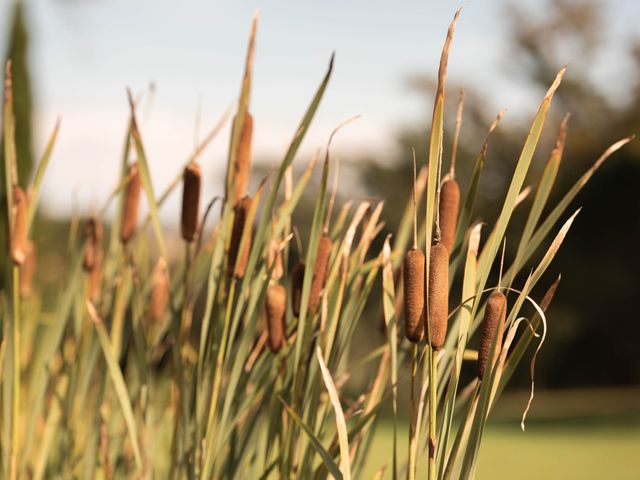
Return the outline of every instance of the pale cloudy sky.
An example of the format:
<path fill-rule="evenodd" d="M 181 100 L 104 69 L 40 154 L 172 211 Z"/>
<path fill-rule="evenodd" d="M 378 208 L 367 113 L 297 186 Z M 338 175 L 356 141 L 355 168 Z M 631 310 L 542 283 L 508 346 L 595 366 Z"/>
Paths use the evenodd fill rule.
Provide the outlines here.
<path fill-rule="evenodd" d="M 252 13 L 259 7 L 261 14 L 257 43 L 252 108 L 255 120 L 255 152 L 258 157 L 277 158 L 281 156 L 326 68 L 332 50 L 337 52 L 334 75 L 298 161 L 306 162 L 309 151 L 323 145 L 333 127 L 347 117 L 360 113 L 362 118 L 341 133 L 335 148 L 344 154 L 354 150 L 389 151 L 398 128 L 424 116 L 422 101 L 407 90 L 404 81 L 410 73 L 435 71 L 448 24 L 458 4 L 450 1 L 422 0 L 317 1 L 269 0 L 258 1 L 168 0 L 26 0 L 32 35 L 32 62 L 36 103 L 36 129 L 38 153 L 57 117 L 62 117 L 62 128 L 43 190 L 45 207 L 55 213 L 67 213 L 74 197 L 86 207 L 106 196 L 116 181 L 127 116 L 125 85 L 140 93 L 153 81 L 158 89 L 148 117 L 142 120 L 142 133 L 150 160 L 155 188 L 159 191 L 175 173 L 193 147 L 198 103 L 202 105 L 202 134 L 212 126 L 238 93 Z M 449 77 L 485 92 L 496 111 L 505 105 L 515 112 L 536 107 L 538 92 L 523 91 L 514 72 L 505 68 L 504 0 L 475 0 L 468 3 L 458 25 L 449 63 Z M 604 82 L 619 82 L 619 66 L 614 60 L 640 20 L 639 0 L 605 0 L 610 43 L 619 49 L 602 61 L 598 72 Z M 221 192 L 228 133 L 225 129 L 201 160 L 206 174 L 206 197 Z M 12 0 L 0 0 L 0 52 L 6 48 L 7 19 Z M 524 1 L 538 11 L 543 13 L 547 0 Z M 163 214 L 165 219 L 175 218 L 177 197 Z"/>

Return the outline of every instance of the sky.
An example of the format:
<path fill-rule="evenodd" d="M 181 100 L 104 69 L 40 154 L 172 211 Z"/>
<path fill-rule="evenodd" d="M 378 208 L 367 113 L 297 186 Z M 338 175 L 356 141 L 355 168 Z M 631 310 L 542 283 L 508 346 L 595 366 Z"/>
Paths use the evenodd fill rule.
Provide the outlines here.
<path fill-rule="evenodd" d="M 336 52 L 334 75 L 296 162 L 305 163 L 315 149 L 324 146 L 332 129 L 344 119 L 358 114 L 362 117 L 341 132 L 334 145 L 338 153 L 366 152 L 392 157 L 395 136 L 404 124 L 425 123 L 424 101 L 405 86 L 408 75 L 419 73 L 435 74 L 446 30 L 458 3 L 449 1 L 312 1 L 112 0 L 26 0 L 31 36 L 31 59 L 35 99 L 36 156 L 41 152 L 57 117 L 62 119 L 62 127 L 43 187 L 43 204 L 49 213 L 66 215 L 74 205 L 82 211 L 101 204 L 116 183 L 128 114 L 125 87 L 142 94 L 152 82 L 157 88 L 152 104 L 140 107 L 141 127 L 156 191 L 161 190 L 177 172 L 199 139 L 214 125 L 238 95 L 251 19 L 256 10 L 260 11 L 251 108 L 255 121 L 254 156 L 274 161 L 281 158 L 326 68 L 332 52 Z M 504 21 L 505 0 L 474 0 L 467 3 L 458 24 L 449 62 L 449 78 L 485 92 L 490 106 L 517 112 L 534 112 L 541 93 L 525 89 L 516 73 L 509 69 Z M 597 70 L 602 82 L 620 83 L 620 70 L 613 64 L 640 19 L 640 3 L 636 0 L 605 0 L 609 41 L 614 48 L 603 57 Z M 222 192 L 229 129 L 224 129 L 201 159 L 205 179 L 204 199 Z M 0 0 L 0 51 L 5 51 L 11 0 Z M 177 218 L 178 200 L 177 194 L 162 212 L 165 222 Z M 544 11 L 547 0 L 521 0 L 539 14 Z"/>

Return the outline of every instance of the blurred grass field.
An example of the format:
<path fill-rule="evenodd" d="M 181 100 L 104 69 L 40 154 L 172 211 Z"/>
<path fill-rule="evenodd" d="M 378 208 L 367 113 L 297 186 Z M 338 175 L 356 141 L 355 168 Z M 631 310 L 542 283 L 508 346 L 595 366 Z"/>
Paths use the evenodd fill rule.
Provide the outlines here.
<path fill-rule="evenodd" d="M 494 417 L 490 417 L 480 452 L 477 476 L 479 480 L 545 479 L 584 480 L 596 479 L 637 480 L 640 476 L 640 388 L 558 392 L 544 392 L 537 395 L 524 433 L 520 429 L 520 419 L 516 409 L 526 404 L 526 393 L 507 394 L 499 405 Z M 371 478 L 391 457 L 393 443 L 393 421 L 387 417 L 379 423 L 369 456 L 369 461 L 364 478 Z M 403 428 L 398 431 L 398 451 L 403 452 L 407 444 L 406 422 L 399 422 Z M 418 468 L 418 478 L 426 478 L 425 459 L 421 459 Z M 388 469 L 383 478 L 391 478 Z M 404 459 L 404 452 L 398 458 Z M 515 478 L 513 472 L 518 472 Z"/>

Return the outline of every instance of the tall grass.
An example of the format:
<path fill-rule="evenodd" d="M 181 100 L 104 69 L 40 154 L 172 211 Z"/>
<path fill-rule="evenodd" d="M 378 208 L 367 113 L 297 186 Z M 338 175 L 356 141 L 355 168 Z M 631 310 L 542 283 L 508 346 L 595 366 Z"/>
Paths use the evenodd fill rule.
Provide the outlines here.
<path fill-rule="evenodd" d="M 556 254 L 578 212 L 573 213 L 553 235 L 569 204 L 605 159 L 631 139 L 615 142 L 555 207 L 547 203 L 562 156 L 567 126 L 565 121 L 535 194 L 524 231 L 519 235 L 510 225 L 555 93 L 565 72 L 560 70 L 536 112 L 496 223 L 484 227 L 474 219 L 474 205 L 490 139 L 481 146 L 469 184 L 463 189 L 454 178 L 454 152 L 449 177 L 442 179 L 446 69 L 458 11 L 449 29 L 441 59 L 429 144 L 429 159 L 415 179 L 399 229 L 385 239 L 382 251 L 374 250 L 374 240 L 384 230 L 383 204 L 367 200 L 345 204 L 334 218 L 328 192 L 329 173 L 337 168 L 327 145 L 312 217 L 304 249 L 292 249 L 292 216 L 316 171 L 316 157 L 294 178 L 293 161 L 322 100 L 333 69 L 333 58 L 278 167 L 254 192 L 246 190 L 254 123 L 249 111 L 257 16 L 253 21 L 244 76 L 232 126 L 224 199 L 217 217 L 212 199 L 199 220 L 199 155 L 215 137 L 222 121 L 178 171 L 176 179 L 159 196 L 155 193 L 133 100 L 123 152 L 119 185 L 94 216 L 82 221 L 81 236 L 75 219 L 69 231 L 70 256 L 53 300 L 43 308 L 37 284 L 20 296 L 21 274 L 26 273 L 12 241 L 6 252 L 14 261 L 6 275 L 8 289 L 0 294 L 2 419 L 0 468 L 3 478 L 360 478 L 382 406 L 390 401 L 396 424 L 410 412 L 410 451 L 398 451 L 395 435 L 386 473 L 412 479 L 425 469 L 430 479 L 473 478 L 487 417 L 528 348 L 540 349 L 546 330 L 545 312 L 557 287 L 556 281 L 539 304 L 530 296 Z M 25 243 L 32 234 L 39 188 L 59 130 L 57 124 L 29 189 L 27 209 L 13 187 L 17 186 L 11 75 L 8 67 L 4 95 L 4 142 L 8 237 Z M 184 174 L 182 231 L 184 254 L 167 250 L 157 212 Z M 358 323 L 372 321 L 364 316 L 365 307 L 378 305 L 383 315 L 387 339 L 361 359 L 350 355 Z M 506 233 L 518 246 L 515 260 L 506 259 L 500 285 L 507 298 L 496 311 L 491 275 Z M 351 399 L 344 394 L 350 371 L 365 367 L 376 373 L 358 397 Z M 522 285 L 517 283 L 518 274 L 543 244 L 547 250 Z M 479 366 L 466 360 L 479 358 L 469 345 L 486 316 Z M 408 289 L 409 340 L 402 336 L 404 287 Z M 411 382 L 410 404 L 399 403 L 398 386 Z M 461 370 L 479 371 L 481 377 L 461 385 Z M 138 204 L 145 197 L 149 213 L 146 219 L 137 218 Z M 461 297 L 449 296 L 451 284 L 461 282 Z M 115 219 L 105 214 L 112 202 L 117 202 Z M 535 315 L 526 319 L 525 303 L 533 304 Z M 411 271 L 399 274 L 406 253 Z M 209 217 L 214 218 L 212 232 L 205 228 Z M 38 245 L 40 253 L 52 246 Z"/>

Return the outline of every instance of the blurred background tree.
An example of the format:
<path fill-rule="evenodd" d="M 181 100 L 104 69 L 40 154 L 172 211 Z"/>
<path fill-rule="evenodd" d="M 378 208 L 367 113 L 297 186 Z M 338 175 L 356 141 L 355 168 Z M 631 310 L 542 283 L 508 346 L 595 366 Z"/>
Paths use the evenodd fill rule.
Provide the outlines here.
<path fill-rule="evenodd" d="M 640 146 L 636 140 L 608 161 L 567 211 L 584 206 L 547 278 L 549 283 L 562 271 L 563 279 L 550 311 L 549 335 L 538 362 L 536 384 L 549 387 L 640 384 L 640 358 L 635 340 L 640 336 L 640 324 L 635 306 L 640 276 L 640 254 L 637 247 L 640 236 L 640 198 L 636 181 L 640 176 Z M 560 171 L 549 202 L 551 208 L 612 142 L 640 131 L 640 42 L 636 39 L 630 42 L 629 56 L 635 63 L 628 93 L 594 81 L 594 57 L 605 49 L 604 3 L 593 0 L 553 0 L 549 9 L 538 15 L 517 3 L 510 3 L 505 12 L 509 27 L 508 68 L 542 95 L 559 69 L 571 58 L 569 70 L 554 100 L 552 114 L 536 156 L 527 184 L 535 188 L 555 136 L 555 130 L 565 112 L 571 112 L 568 138 Z M 406 184 L 411 180 L 411 148 L 415 147 L 421 164 L 426 164 L 427 124 L 407 128 L 398 135 L 399 157 L 394 159 L 367 158 L 358 161 L 363 182 L 370 194 L 384 198 L 389 231 L 393 231 L 400 219 L 393 214 L 401 211 L 407 196 Z M 480 217 L 491 225 L 500 213 L 494 207 L 506 193 L 505 179 L 511 174 L 528 130 L 531 114 L 518 118 L 511 117 L 499 126 L 491 138 L 477 206 Z M 454 120 L 458 86 L 466 90 L 465 111 L 456 171 L 464 191 L 475 157 L 494 115 L 486 106 L 486 100 L 470 85 L 456 85 L 453 78 L 448 88 L 448 119 Z M 425 120 L 430 117 L 434 92 L 433 75 L 411 77 L 409 87 L 425 100 Z M 529 197 L 512 221 L 510 229 L 516 235 L 522 230 L 531 201 Z M 529 370 L 523 368 L 515 385 L 525 386 L 528 381 Z M 514 258 L 517 244 L 507 244 L 506 262 Z M 448 169 L 448 149 L 443 154 L 443 168 Z"/>

